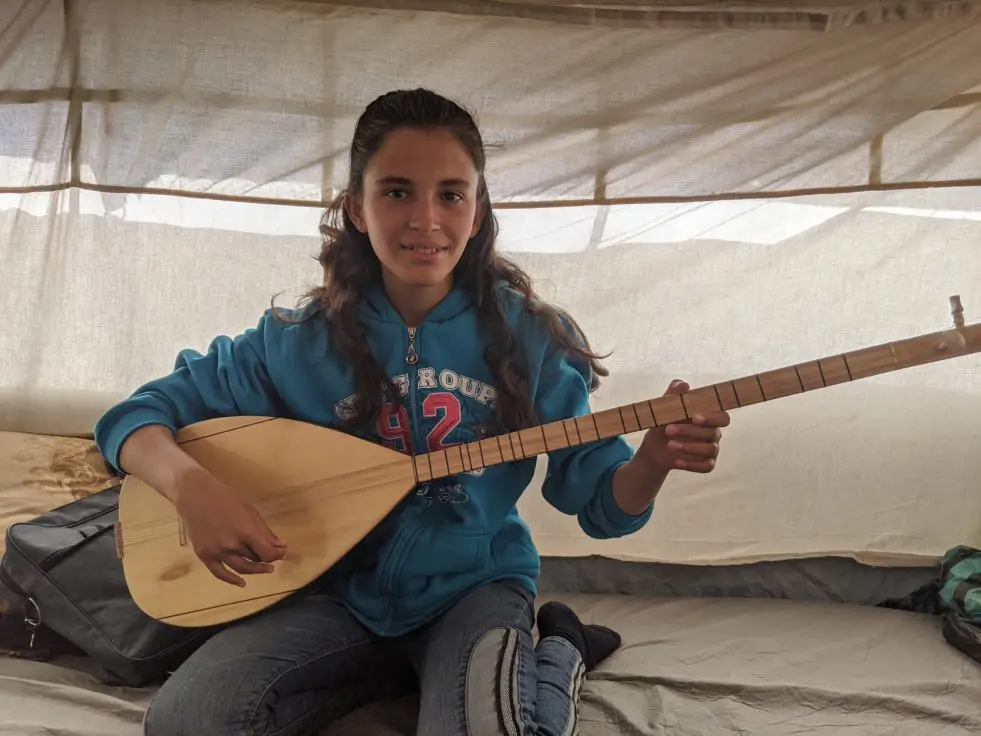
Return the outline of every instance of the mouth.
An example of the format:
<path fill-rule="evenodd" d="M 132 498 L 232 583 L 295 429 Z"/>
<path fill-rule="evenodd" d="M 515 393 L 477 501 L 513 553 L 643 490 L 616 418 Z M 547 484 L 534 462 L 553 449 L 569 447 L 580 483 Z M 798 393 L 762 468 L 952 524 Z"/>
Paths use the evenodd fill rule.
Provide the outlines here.
<path fill-rule="evenodd" d="M 418 245 L 400 245 L 402 250 L 428 255 L 435 255 L 447 251 L 449 247 L 429 247 Z"/>

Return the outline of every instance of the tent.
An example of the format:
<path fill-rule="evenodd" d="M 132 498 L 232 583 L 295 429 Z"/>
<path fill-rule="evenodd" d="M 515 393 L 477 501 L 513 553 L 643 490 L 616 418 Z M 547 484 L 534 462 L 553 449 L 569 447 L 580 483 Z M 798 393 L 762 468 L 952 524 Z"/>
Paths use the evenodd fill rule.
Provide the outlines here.
<path fill-rule="evenodd" d="M 544 294 L 572 311 L 599 350 L 610 351 L 611 375 L 595 399 L 597 409 L 658 396 L 673 377 L 701 386 L 950 326 L 949 295 L 962 295 L 968 322 L 981 312 L 981 5 L 973 0 L 673 2 L 216 0 L 8 0 L 0 10 L 0 278 L 0 505 L 6 527 L 106 482 L 87 436 L 100 412 L 144 381 L 169 370 L 177 351 L 250 327 L 273 294 L 295 295 L 316 279 L 317 218 L 344 178 L 346 150 L 355 119 L 368 100 L 393 87 L 429 86 L 473 108 L 491 148 L 489 184 L 502 228 L 502 246 L 537 278 Z M 542 590 L 619 621 L 636 641 L 590 678 L 584 696 L 582 733 L 888 733 L 905 723 L 903 733 L 969 733 L 981 728 L 981 668 L 943 643 L 935 620 L 873 607 L 933 579 L 942 554 L 956 545 L 981 546 L 980 464 L 970 445 L 981 426 L 981 372 L 968 356 L 735 411 L 718 469 L 709 477 L 673 477 L 642 533 L 616 541 L 593 541 L 531 490 L 521 504 L 544 560 Z M 100 688 L 73 669 L 0 660 L 0 710 L 25 735 L 70 722 L 81 733 L 136 733 L 147 694 Z M 27 682 L 63 684 L 106 708 L 87 726 Z"/>

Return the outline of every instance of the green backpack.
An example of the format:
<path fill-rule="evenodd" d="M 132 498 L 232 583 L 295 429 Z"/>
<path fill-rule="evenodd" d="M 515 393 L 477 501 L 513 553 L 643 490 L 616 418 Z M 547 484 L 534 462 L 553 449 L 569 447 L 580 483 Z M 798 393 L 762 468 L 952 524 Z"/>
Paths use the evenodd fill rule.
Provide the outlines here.
<path fill-rule="evenodd" d="M 949 549 L 941 561 L 938 579 L 901 598 L 884 601 L 878 606 L 930 614 L 941 615 L 943 622 L 942 634 L 947 642 L 972 658 L 981 662 L 981 550 L 963 545 Z"/>

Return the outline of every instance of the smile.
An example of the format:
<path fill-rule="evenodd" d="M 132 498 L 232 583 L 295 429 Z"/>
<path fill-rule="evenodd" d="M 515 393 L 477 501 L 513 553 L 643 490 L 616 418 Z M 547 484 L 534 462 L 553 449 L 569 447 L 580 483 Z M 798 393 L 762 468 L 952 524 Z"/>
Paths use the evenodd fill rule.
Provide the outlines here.
<path fill-rule="evenodd" d="M 448 247 L 427 247 L 419 246 L 401 245 L 401 249 L 424 254 L 434 254 L 446 251 Z"/>

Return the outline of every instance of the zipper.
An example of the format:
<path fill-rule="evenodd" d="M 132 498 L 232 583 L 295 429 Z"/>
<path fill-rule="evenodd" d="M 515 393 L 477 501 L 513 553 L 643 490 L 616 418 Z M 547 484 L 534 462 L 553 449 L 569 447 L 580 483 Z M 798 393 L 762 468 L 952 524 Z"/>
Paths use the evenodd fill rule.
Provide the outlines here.
<path fill-rule="evenodd" d="M 415 341 L 419 329 L 415 327 L 407 327 L 408 343 L 404 359 L 408 370 L 407 412 L 409 423 L 407 441 L 407 451 L 410 456 L 415 454 L 416 438 L 418 434 L 415 407 L 415 396 L 417 380 L 417 371 L 415 367 L 419 361 L 419 357 L 415 347 Z M 402 521 L 406 525 L 397 532 L 393 540 L 390 556 L 390 565 L 383 575 L 382 580 L 383 589 L 391 594 L 395 594 L 394 587 L 396 579 L 404 564 L 404 552 L 418 533 L 415 522 Z"/>
<path fill-rule="evenodd" d="M 408 335 L 409 343 L 405 358 L 406 364 L 410 366 L 416 365 L 418 362 L 418 356 L 415 350 L 415 340 L 417 328 L 413 327 L 408 328 Z"/>
<path fill-rule="evenodd" d="M 408 368 L 408 381 L 407 410 L 410 424 L 409 431 L 409 453 L 415 455 L 416 439 L 418 432 L 417 419 L 415 411 L 416 399 L 416 392 L 418 376 L 416 367 L 419 361 L 419 356 L 416 350 L 415 343 L 418 331 L 416 327 L 407 327 L 408 337 L 408 345 L 405 357 L 405 362 Z"/>
<path fill-rule="evenodd" d="M 33 650 L 37 633 L 42 623 L 41 611 L 37 601 L 30 595 L 25 592 L 22 587 L 15 582 L 5 568 L 0 565 L 0 579 L 13 593 L 22 597 L 25 602 L 25 612 L 22 621 L 24 625 L 28 630 L 30 634 L 28 649 Z"/>
<path fill-rule="evenodd" d="M 39 569 L 45 572 L 49 572 L 63 559 L 69 555 L 80 550 L 81 548 L 98 539 L 108 532 L 114 531 L 115 525 L 110 523 L 109 525 L 98 529 L 75 543 L 61 548 L 51 553 L 41 560 L 38 564 Z M 73 524 L 71 528 L 76 529 L 82 524 Z"/>

